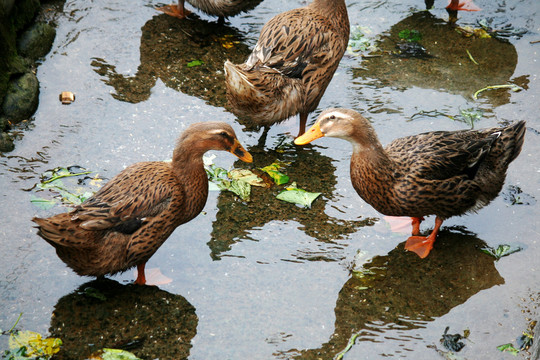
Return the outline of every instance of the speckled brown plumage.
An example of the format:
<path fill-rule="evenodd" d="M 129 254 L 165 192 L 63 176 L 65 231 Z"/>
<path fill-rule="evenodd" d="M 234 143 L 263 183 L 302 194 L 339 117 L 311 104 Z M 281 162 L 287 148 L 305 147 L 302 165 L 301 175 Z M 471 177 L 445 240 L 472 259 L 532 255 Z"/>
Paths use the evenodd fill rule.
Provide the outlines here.
<path fill-rule="evenodd" d="M 38 224 L 38 235 L 55 247 L 59 257 L 79 275 L 100 276 L 124 271 L 138 265 L 139 274 L 136 283 L 144 283 L 144 265 L 170 235 L 176 227 L 191 220 L 201 212 L 206 202 L 208 191 L 208 180 L 203 164 L 202 155 L 209 150 L 224 150 L 232 153 L 245 161 L 251 162 L 251 155 L 240 145 L 233 130 L 228 124 L 220 122 L 207 122 L 192 125 L 180 135 L 171 163 L 161 162 L 142 162 L 131 165 L 116 176 L 90 198 L 70 212 L 56 215 L 46 219 L 38 218 L 32 220 Z"/>
<path fill-rule="evenodd" d="M 257 43 L 248 59 L 243 64 L 237 65 L 227 61 L 225 66 L 227 93 L 231 109 L 235 115 L 249 120 L 258 125 L 269 126 L 300 113 L 300 134 L 304 132 L 308 114 L 316 109 L 346 49 L 349 35 L 349 23 L 345 0 L 315 0 L 306 7 L 291 10 L 280 14 L 271 19 L 263 28 Z"/>
<path fill-rule="evenodd" d="M 312 128 L 303 136 L 295 140 L 299 144 L 304 144 L 322 136 L 344 138 L 353 144 L 353 154 L 351 160 L 351 181 L 358 194 L 378 211 L 386 215 L 397 216 L 409 216 L 413 218 L 413 234 L 406 247 L 424 257 L 428 254 L 442 221 L 450 217 L 477 210 L 486 205 L 498 195 L 504 183 L 508 166 L 520 154 L 525 132 L 525 122 L 521 121 L 505 127 L 478 130 L 444 131 L 429 132 L 397 139 L 384 148 L 381 144 L 371 124 L 357 112 L 347 109 L 328 109 L 321 114 Z M 418 236 L 420 223 L 425 215 L 437 215 L 436 226 L 428 239 Z"/>
<path fill-rule="evenodd" d="M 210 15 L 218 16 L 220 22 L 224 22 L 224 18 L 237 15 L 243 12 L 246 12 L 255 8 L 262 0 L 188 0 L 186 1 L 196 8 Z M 157 9 L 166 13 L 166 14 L 180 18 L 184 18 L 191 12 L 184 8 L 185 0 L 178 0 L 178 5 L 175 4 L 157 8 Z"/>

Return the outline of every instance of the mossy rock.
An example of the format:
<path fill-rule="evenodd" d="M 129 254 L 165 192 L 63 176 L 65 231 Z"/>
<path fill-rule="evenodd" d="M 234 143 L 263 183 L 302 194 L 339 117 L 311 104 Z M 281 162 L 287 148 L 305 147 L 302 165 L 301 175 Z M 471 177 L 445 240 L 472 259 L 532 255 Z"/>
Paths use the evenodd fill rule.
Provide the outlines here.
<path fill-rule="evenodd" d="M 54 27 L 46 23 L 41 22 L 33 25 L 24 32 L 17 41 L 17 45 L 19 54 L 32 60 L 36 60 L 46 55 L 50 50 L 54 41 L 56 31 Z"/>
<path fill-rule="evenodd" d="M 39 83 L 35 74 L 29 72 L 11 79 L 8 85 L 8 89 L 2 105 L 2 110 L 5 116 L 12 122 L 18 122 L 30 118 L 36 110 L 38 105 L 39 87 Z"/>
<path fill-rule="evenodd" d="M 0 134 L 0 152 L 9 152 L 13 150 L 14 150 L 14 141 L 13 137 L 10 134 L 2 132 Z"/>

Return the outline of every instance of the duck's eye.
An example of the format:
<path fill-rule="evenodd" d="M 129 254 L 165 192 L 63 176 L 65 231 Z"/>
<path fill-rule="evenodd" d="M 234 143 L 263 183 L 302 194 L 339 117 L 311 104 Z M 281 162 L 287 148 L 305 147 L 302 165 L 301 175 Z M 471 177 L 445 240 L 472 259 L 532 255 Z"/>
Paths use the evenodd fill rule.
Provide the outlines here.
<path fill-rule="evenodd" d="M 223 131 L 220 133 L 219 134 L 219 135 L 225 137 L 229 137 L 229 134 L 227 132 Z"/>
<path fill-rule="evenodd" d="M 330 115 L 329 119 L 331 120 L 335 120 L 336 119 L 335 115 Z"/>

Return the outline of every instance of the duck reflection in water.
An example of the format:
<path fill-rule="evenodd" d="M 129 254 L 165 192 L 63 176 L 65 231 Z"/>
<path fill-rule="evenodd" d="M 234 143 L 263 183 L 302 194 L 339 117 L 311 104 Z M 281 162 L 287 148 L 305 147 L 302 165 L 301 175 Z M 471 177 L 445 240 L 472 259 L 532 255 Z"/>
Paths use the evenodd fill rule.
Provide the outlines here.
<path fill-rule="evenodd" d="M 60 352 L 55 355 L 55 359 L 85 359 L 104 348 L 122 349 L 133 353 L 140 359 L 187 359 L 190 353 L 191 343 L 197 332 L 198 317 L 195 308 L 183 296 L 172 294 L 152 286 L 122 285 L 115 281 L 107 279 L 102 279 L 83 284 L 75 291 L 61 298 L 55 306 L 49 330 L 52 336 L 62 339 L 63 344 Z"/>
<path fill-rule="evenodd" d="M 212 237 L 208 244 L 213 259 L 219 259 L 226 253 L 230 253 L 235 243 L 256 237 L 256 231 L 272 221 L 277 221 L 283 223 L 291 221 L 299 223 L 298 229 L 321 243 L 334 244 L 336 240 L 342 239 L 348 234 L 354 233 L 360 228 L 373 225 L 376 219 L 362 218 L 354 220 L 344 220 L 330 216 L 325 211 L 328 205 L 327 200 L 333 199 L 337 182 L 335 174 L 335 168 L 330 158 L 321 154 L 315 147 L 310 146 L 299 149 L 290 143 L 291 139 L 284 136 L 278 137 L 278 143 L 289 142 L 289 145 L 274 147 L 278 150 L 262 149 L 256 145 L 248 148 L 254 159 L 252 166 L 254 171 L 270 164 L 277 160 L 289 164 L 283 172 L 289 176 L 290 180 L 288 184 L 278 186 L 273 184 L 270 188 L 252 187 L 251 201 L 243 202 L 235 195 L 230 192 L 221 192 L 218 197 L 216 220 L 213 222 Z M 312 204 L 311 208 L 300 209 L 298 206 L 276 199 L 276 195 L 282 191 L 293 181 L 297 182 L 297 186 L 312 192 L 318 192 L 323 193 Z M 323 252 L 321 256 L 315 256 L 316 259 L 335 261 L 329 253 Z M 297 255 L 312 258 L 311 254 Z M 274 184 L 272 180 L 268 178 L 266 182 Z M 236 164 L 245 168 L 247 164 Z M 258 172 L 261 176 L 265 176 L 262 172 Z"/>
<path fill-rule="evenodd" d="M 472 233 L 457 229 L 445 230 L 435 246 L 442 251 L 435 252 L 425 259 L 421 259 L 404 251 L 404 242 L 384 256 L 376 256 L 369 260 L 353 264 L 350 278 L 343 286 L 338 295 L 335 308 L 335 329 L 328 341 L 316 349 L 304 350 L 293 349 L 284 353 L 288 358 L 307 359 L 331 359 L 346 348 L 351 336 L 358 336 L 355 342 L 359 347 L 362 342 L 376 342 L 380 338 L 388 339 L 386 333 L 392 332 L 392 342 L 396 341 L 405 344 L 411 339 L 409 330 L 426 327 L 426 323 L 443 316 L 479 292 L 504 283 L 494 264 L 495 258 L 480 251 L 486 244 Z M 392 345 L 385 348 L 385 355 L 391 352 Z M 395 339 L 396 333 L 392 329 L 399 329 L 399 335 Z M 468 326 L 464 318 L 464 327 Z"/>
<path fill-rule="evenodd" d="M 104 77 L 104 82 L 114 88 L 112 95 L 115 99 L 132 103 L 137 103 L 147 100 L 151 95 L 151 91 L 158 80 L 162 81 L 166 86 L 177 91 L 202 99 L 212 106 L 225 107 L 227 103 L 222 66 L 227 59 L 239 62 L 249 55 L 249 47 L 245 44 L 243 35 L 235 28 L 206 21 L 194 16 L 180 21 L 172 17 L 163 14 L 154 17 L 143 26 L 140 47 L 140 64 L 135 75 L 125 75 L 117 73 L 115 64 L 109 64 L 105 58 L 94 58 L 91 64 L 95 72 Z"/>

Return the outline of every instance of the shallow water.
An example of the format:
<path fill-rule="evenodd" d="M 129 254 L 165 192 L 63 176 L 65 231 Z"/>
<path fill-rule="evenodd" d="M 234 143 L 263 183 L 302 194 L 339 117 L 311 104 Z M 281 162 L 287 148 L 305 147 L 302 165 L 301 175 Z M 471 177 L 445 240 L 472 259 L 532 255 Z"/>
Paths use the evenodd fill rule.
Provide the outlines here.
<path fill-rule="evenodd" d="M 477 128 L 495 126 L 522 119 L 527 121 L 527 134 L 521 155 L 511 164 L 502 194 L 479 213 L 447 220 L 433 252 L 424 260 L 402 250 L 407 234 L 393 233 L 384 218 L 357 196 L 348 179 L 350 145 L 338 139 L 322 139 L 303 149 L 290 145 L 299 121 L 294 118 L 270 129 L 264 150 L 257 145 L 261 132 L 247 131 L 224 107 L 221 65 L 225 59 L 243 59 L 253 45 L 263 24 L 278 12 L 304 5 L 305 1 L 266 0 L 250 13 L 230 19 L 228 27 L 218 28 L 210 16 L 180 23 L 154 11 L 155 1 L 66 1 L 61 11 L 46 14 L 58 23 L 56 43 L 36 71 L 41 83 L 40 106 L 28 128 L 21 131 L 15 151 L 0 157 L 0 183 L 2 200 L 0 252 L 5 254 L 0 269 L 0 330 L 9 329 L 22 311 L 18 328 L 61 337 L 68 343 L 58 358 L 81 357 L 101 347 L 121 347 L 130 342 L 131 350 L 145 358 L 236 359 L 333 358 L 357 337 L 344 359 L 396 357 L 433 360 L 444 349 L 439 341 L 448 325 L 452 334 L 470 330 L 470 335 L 459 355 L 469 359 L 506 359 L 495 347 L 514 341 L 538 315 L 540 238 L 539 208 L 540 180 L 538 99 L 540 84 L 538 80 L 540 44 L 529 43 L 540 39 L 540 4 L 535 0 L 497 3 L 477 0 L 482 12 L 460 13 L 459 25 L 475 25 L 477 20 L 489 18 L 498 26 L 510 25 L 527 31 L 522 37 L 512 36 L 506 44 L 493 39 L 475 40 L 458 36 L 443 23 L 448 17 L 440 0 L 429 14 L 422 13 L 424 2 L 348 1 L 350 25 L 370 28 L 372 39 L 381 38 L 380 49 L 393 52 L 396 34 L 404 28 L 422 28 L 424 46 L 434 58 L 404 59 L 388 55 L 364 59 L 349 52 L 343 59 L 316 113 L 331 106 L 355 108 L 371 120 L 384 145 L 397 137 L 425 131 L 466 129 L 470 125 L 450 119 L 464 109 L 482 110 L 483 116 L 473 124 Z M 37 236 L 30 220 L 33 216 L 47 216 L 66 209 L 40 210 L 29 202 L 35 185 L 44 171 L 59 166 L 80 165 L 108 179 L 135 161 L 169 159 L 178 134 L 190 123 L 218 118 L 231 124 L 256 161 L 251 167 L 262 167 L 278 159 L 291 162 L 285 172 L 302 188 L 323 193 L 308 210 L 275 200 L 278 189 L 255 189 L 251 203 L 244 203 L 230 193 L 211 192 L 203 214 L 177 229 L 146 266 L 160 269 L 172 282 L 144 292 L 131 287 L 132 271 L 111 278 L 117 282 L 111 313 L 98 313 L 99 301 L 79 294 L 91 279 L 77 276 L 58 259 L 53 248 Z M 523 250 L 496 261 L 478 249 L 501 244 L 520 246 Z M 474 100 L 471 94 L 486 85 L 517 84 L 522 91 L 488 90 Z M 216 153 L 215 163 L 223 168 L 246 166 L 227 153 Z M 68 107 L 57 101 L 60 91 L 73 91 L 78 98 Z M 513 187 L 519 187 L 523 204 L 513 204 Z M 205 67 L 186 68 L 187 61 L 204 60 Z M 350 273 L 351 268 L 364 266 L 364 276 Z M 428 218 L 421 230 L 431 230 L 434 218 Z M 469 49 L 479 65 L 472 64 L 464 49 Z M 7 336 L 0 336 L 0 347 L 7 347 Z M 134 312 L 138 305 L 151 310 Z M 222 44 L 235 41 L 229 50 Z M 92 319 L 99 325 L 87 328 Z"/>

